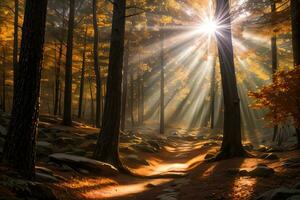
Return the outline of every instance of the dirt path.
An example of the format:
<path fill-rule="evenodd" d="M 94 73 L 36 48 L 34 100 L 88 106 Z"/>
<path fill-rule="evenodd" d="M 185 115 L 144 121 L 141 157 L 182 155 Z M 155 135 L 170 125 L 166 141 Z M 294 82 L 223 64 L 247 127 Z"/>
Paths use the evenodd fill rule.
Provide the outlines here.
<path fill-rule="evenodd" d="M 267 190 L 278 187 L 283 185 L 290 186 L 300 181 L 299 172 L 299 168 L 293 169 L 287 169 L 282 166 L 282 161 L 288 158 L 300 156 L 299 151 L 295 151 L 280 153 L 276 153 L 280 158 L 279 160 L 269 161 L 253 158 L 245 159 L 241 158 L 212 163 L 204 162 L 204 158 L 207 152 L 216 150 L 218 146 L 217 142 L 200 141 L 202 142 L 184 141 L 176 144 L 170 140 L 170 145 L 165 146 L 164 150 L 158 154 L 154 154 L 141 153 L 139 156 L 146 158 L 150 166 L 136 166 L 128 164 L 136 173 L 144 175 L 153 175 L 167 172 L 174 173 L 186 173 L 185 177 L 178 178 L 158 179 L 144 179 L 132 177 L 125 175 L 119 175 L 113 178 L 93 177 L 80 179 L 76 178 L 69 181 L 63 185 L 65 189 L 65 199 L 100 199 L 123 200 L 130 200 L 134 199 L 141 200 L 152 200 L 156 199 L 161 200 L 199 200 L 204 199 L 211 200 L 232 199 L 236 200 L 243 199 L 252 199 L 259 194 Z M 228 169 L 245 168 L 252 168 L 258 164 L 265 164 L 275 169 L 275 174 L 267 178 L 255 178 L 244 176 L 233 176 L 228 174 Z"/>

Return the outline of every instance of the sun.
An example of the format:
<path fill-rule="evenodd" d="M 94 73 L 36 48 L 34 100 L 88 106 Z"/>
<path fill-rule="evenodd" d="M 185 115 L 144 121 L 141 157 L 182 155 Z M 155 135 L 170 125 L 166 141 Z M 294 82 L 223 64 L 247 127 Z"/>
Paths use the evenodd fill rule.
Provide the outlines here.
<path fill-rule="evenodd" d="M 200 24 L 199 28 L 201 32 L 209 35 L 212 35 L 216 33 L 218 29 L 218 24 L 215 20 L 211 19 L 209 19 L 205 20 L 202 24 Z"/>

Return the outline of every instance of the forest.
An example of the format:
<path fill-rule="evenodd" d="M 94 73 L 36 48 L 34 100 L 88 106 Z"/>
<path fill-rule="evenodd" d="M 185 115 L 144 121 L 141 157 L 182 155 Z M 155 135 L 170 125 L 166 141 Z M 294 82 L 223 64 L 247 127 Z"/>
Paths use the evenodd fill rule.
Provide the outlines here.
<path fill-rule="evenodd" d="M 0 0 L 0 200 L 300 200 L 300 0 Z"/>

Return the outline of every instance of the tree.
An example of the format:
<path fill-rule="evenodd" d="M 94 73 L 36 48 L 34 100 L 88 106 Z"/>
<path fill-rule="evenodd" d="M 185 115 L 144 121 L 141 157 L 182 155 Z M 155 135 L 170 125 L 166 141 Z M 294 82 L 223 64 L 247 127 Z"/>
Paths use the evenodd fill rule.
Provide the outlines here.
<path fill-rule="evenodd" d="M 121 117 L 121 130 L 123 131 L 125 130 L 126 120 L 126 113 L 127 97 L 128 79 L 128 74 L 130 50 L 130 41 L 128 40 L 127 42 L 125 55 L 124 56 L 124 67 L 123 72 L 122 97 Z"/>
<path fill-rule="evenodd" d="M 14 83 L 15 83 L 17 75 L 16 75 L 18 64 L 18 52 L 19 48 L 18 43 L 18 38 L 19 20 L 19 0 L 15 0 L 14 3 L 15 4 L 14 8 L 14 31 L 13 52 L 13 60 L 14 78 Z"/>
<path fill-rule="evenodd" d="M 102 128 L 98 139 L 96 148 L 94 153 L 94 157 L 99 160 L 110 163 L 118 168 L 122 166 L 119 156 L 119 144 L 120 122 L 121 105 L 122 85 L 122 72 L 123 64 L 124 48 L 124 44 L 125 26 L 126 0 L 121 0 L 113 2 L 113 17 L 110 47 L 109 66 L 108 70 L 107 89 L 103 119 L 102 120 Z"/>
<path fill-rule="evenodd" d="M 102 97 L 101 99 L 102 93 L 101 72 L 99 68 L 99 57 L 98 53 L 99 49 L 99 32 L 97 16 L 97 0 L 93 0 L 93 18 L 94 38 L 94 47 L 93 51 L 94 59 L 94 68 L 96 79 L 96 127 L 100 128 L 101 124 L 100 124 L 102 109 Z"/>
<path fill-rule="evenodd" d="M 212 72 L 211 77 L 212 75 L 211 80 L 211 107 L 210 124 L 210 128 L 213 130 L 215 127 L 215 102 L 216 90 L 215 92 L 216 88 L 216 63 L 217 59 L 216 54 L 213 59 Z"/>
<path fill-rule="evenodd" d="M 293 51 L 294 61 L 294 65 L 296 68 L 300 68 L 300 1 L 298 0 L 291 0 L 291 12 L 292 30 L 292 37 Z M 300 148 L 300 128 L 298 127 L 297 126 L 296 131 L 298 143 L 298 147 Z M 298 110 L 300 110 L 299 103 L 298 105 Z"/>
<path fill-rule="evenodd" d="M 7 48 L 3 47 L 3 52 L 1 53 L 3 53 L 2 57 L 3 55 L 2 62 L 2 111 L 5 112 L 6 110 L 6 49 Z"/>
<path fill-rule="evenodd" d="M 84 91 L 85 76 L 86 60 L 86 56 L 87 40 L 87 33 L 88 29 L 86 25 L 86 28 L 84 36 L 84 40 L 82 56 L 82 66 L 81 70 L 80 87 L 79 103 L 78 106 L 78 118 L 80 119 L 82 115 L 82 106 Z"/>
<path fill-rule="evenodd" d="M 272 70 L 273 76 L 276 72 L 278 67 L 278 63 L 277 48 L 277 41 L 276 30 L 273 30 L 273 35 L 271 39 L 271 43 L 272 59 Z M 271 10 L 272 14 L 275 14 L 276 12 L 276 2 L 272 0 L 271 3 Z M 273 140 L 274 142 L 277 136 L 278 130 L 278 126 L 274 126 L 273 136 Z"/>
<path fill-rule="evenodd" d="M 63 124 L 69 126 L 73 125 L 72 124 L 72 67 L 73 47 L 73 38 L 74 30 L 75 10 L 75 0 L 70 0 L 69 3 L 69 9 L 70 7 L 69 14 L 68 28 L 67 45 L 66 62 L 65 83 L 64 103 Z"/>
<path fill-rule="evenodd" d="M 160 46 L 161 44 L 160 55 L 160 62 L 161 67 L 160 74 L 160 94 L 160 134 L 164 134 L 165 132 L 165 111 L 164 113 L 165 107 L 165 101 L 164 94 L 165 80 L 164 59 L 164 30 L 160 30 L 160 35 L 161 39 Z"/>
<path fill-rule="evenodd" d="M 239 156 L 244 156 L 246 153 L 242 146 L 241 137 L 241 126 L 240 101 L 238 93 L 235 73 L 233 51 L 232 39 L 231 26 L 231 20 L 229 4 L 229 0 L 217 0 L 216 11 L 216 19 L 219 24 L 220 28 L 216 34 L 219 57 L 221 72 L 223 92 L 224 102 L 224 122 L 223 139 L 222 143 L 221 152 L 217 155 L 216 159 L 229 158 Z"/>
<path fill-rule="evenodd" d="M 20 173 L 23 177 L 30 179 L 34 178 L 35 166 L 35 155 L 36 137 L 39 109 L 39 102 L 40 86 L 43 52 L 47 6 L 47 0 L 26 0 L 25 11 L 23 26 L 21 46 L 18 71 L 15 84 L 16 84 L 13 101 L 12 115 L 4 148 L 3 157 L 4 162 L 8 164 Z"/>

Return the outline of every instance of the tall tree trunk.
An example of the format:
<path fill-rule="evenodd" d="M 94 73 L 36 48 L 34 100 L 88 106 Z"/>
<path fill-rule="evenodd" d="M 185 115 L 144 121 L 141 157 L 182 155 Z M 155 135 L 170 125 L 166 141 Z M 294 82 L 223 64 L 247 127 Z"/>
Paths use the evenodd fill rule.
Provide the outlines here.
<path fill-rule="evenodd" d="M 165 132 L 165 108 L 164 91 L 165 81 L 164 56 L 164 30 L 161 29 L 160 32 L 161 40 L 160 45 L 161 43 L 160 52 L 161 50 L 160 61 L 161 69 L 160 74 L 161 78 L 159 79 L 161 80 L 160 85 L 161 86 L 160 91 L 160 134 L 164 134 Z"/>
<path fill-rule="evenodd" d="M 212 69 L 211 86 L 211 117 L 210 115 L 211 119 L 210 122 L 211 122 L 210 126 L 212 130 L 215 128 L 215 95 L 216 91 L 215 93 L 216 85 L 216 64 L 217 58 L 215 54 L 214 56 L 212 65 Z"/>
<path fill-rule="evenodd" d="M 102 104 L 102 93 L 101 72 L 99 68 L 99 57 L 98 53 L 99 45 L 99 32 L 97 16 L 97 0 L 93 0 L 93 18 L 94 38 L 94 47 L 93 51 L 94 55 L 94 68 L 96 79 L 96 127 L 99 128 L 101 127 L 101 122 Z"/>
<path fill-rule="evenodd" d="M 2 68 L 2 88 L 3 86 L 2 91 L 2 111 L 5 112 L 6 112 L 6 49 L 7 48 L 3 47 L 3 53 Z"/>
<path fill-rule="evenodd" d="M 22 38 L 19 65 L 17 73 L 16 84 L 14 94 L 11 118 L 3 154 L 3 161 L 8 164 L 16 170 L 23 176 L 29 179 L 34 178 L 35 168 L 35 156 L 36 136 L 38 120 L 39 108 L 40 84 L 43 55 L 43 51 L 47 5 L 47 0 L 26 0 L 25 12 L 22 33 Z"/>
<path fill-rule="evenodd" d="M 128 71 L 129 65 L 130 47 L 130 41 L 128 40 L 127 42 L 126 49 L 124 57 L 124 61 L 123 78 L 123 82 L 122 86 L 123 86 L 122 92 L 122 96 L 121 119 L 121 130 L 123 131 L 125 130 L 126 120 L 126 113 L 127 97 L 128 79 Z"/>
<path fill-rule="evenodd" d="M 70 126 L 72 125 L 72 67 L 73 47 L 73 38 L 74 28 L 75 8 L 75 0 L 70 0 L 69 3 L 70 11 L 69 11 L 68 32 L 67 46 L 66 61 L 65 83 L 64 100 L 64 105 L 63 122 L 61 122 L 65 125 Z"/>
<path fill-rule="evenodd" d="M 130 106 L 131 122 L 132 128 L 136 127 L 135 126 L 134 111 L 134 82 L 133 73 L 133 69 L 131 69 L 130 78 L 130 86 L 131 84 L 130 89 Z"/>
<path fill-rule="evenodd" d="M 274 29 L 273 35 L 271 39 L 271 44 L 272 62 L 272 70 L 273 76 L 276 73 L 278 66 L 277 46 L 277 38 L 275 30 Z M 271 10 L 272 14 L 275 14 L 276 10 L 276 4 L 274 0 L 271 0 Z M 275 141 L 277 136 L 278 130 L 278 125 L 276 125 L 274 126 L 273 135 L 273 142 Z"/>
<path fill-rule="evenodd" d="M 110 163 L 118 168 L 122 168 L 122 164 L 119 157 L 119 144 L 120 122 L 121 107 L 122 85 L 122 70 L 123 66 L 124 44 L 125 26 L 125 22 L 126 0 L 120 0 L 118 1 L 114 1 L 114 6 L 112 28 L 110 50 L 109 63 L 107 85 L 107 91 L 105 103 L 104 113 L 102 123 L 102 128 L 100 134 L 94 154 L 94 157 L 99 160 Z"/>
<path fill-rule="evenodd" d="M 141 125 L 144 125 L 144 98 L 145 100 L 144 93 L 144 86 L 145 74 L 143 71 L 141 82 Z"/>
<path fill-rule="evenodd" d="M 82 67 L 81 72 L 80 89 L 79 101 L 78 114 L 78 118 L 80 119 L 82 115 L 82 107 L 84 91 L 85 74 L 86 55 L 87 38 L 87 24 L 86 27 L 84 38 L 84 45 L 82 59 Z"/>
<path fill-rule="evenodd" d="M 91 75 L 89 72 L 89 87 L 90 91 L 91 105 L 91 110 L 90 108 L 91 114 L 90 112 L 91 116 L 91 122 L 94 126 L 95 125 L 95 121 L 94 106 L 94 102 L 93 91 L 93 87 L 92 83 L 93 84 Z"/>
<path fill-rule="evenodd" d="M 17 74 L 16 74 L 18 70 L 17 71 L 18 63 L 18 50 L 19 52 L 18 38 L 19 20 L 19 0 L 15 0 L 14 2 L 15 6 L 14 15 L 14 33 L 13 50 L 13 60 L 14 78 L 14 84 L 15 82 L 16 84 L 16 80 Z M 14 85 L 14 90 L 15 88 L 15 84 Z"/>
<path fill-rule="evenodd" d="M 59 42 L 59 53 L 56 67 L 55 78 L 55 90 L 54 109 L 54 115 L 56 116 L 57 114 L 61 115 L 61 107 L 60 109 L 61 104 L 60 99 L 61 101 L 61 70 L 63 51 L 63 47 L 65 31 L 64 29 L 65 25 L 65 18 L 63 17 L 62 21 L 61 38 Z M 63 16 L 65 16 L 65 8 L 63 8 Z"/>
<path fill-rule="evenodd" d="M 139 55 L 139 63 L 137 69 L 137 110 L 138 126 L 142 125 L 141 124 L 141 65 L 140 52 Z"/>
<path fill-rule="evenodd" d="M 60 41 L 59 49 L 59 53 L 56 66 L 55 73 L 55 88 L 54 110 L 54 115 L 56 116 L 58 114 L 59 106 L 59 99 L 61 86 L 60 79 L 61 64 L 62 60 L 63 46 L 63 41 Z"/>
<path fill-rule="evenodd" d="M 219 56 L 221 71 L 222 82 L 224 102 L 224 121 L 223 140 L 220 154 L 217 157 L 217 159 L 221 159 L 234 157 L 239 156 L 244 156 L 246 153 L 243 148 L 241 140 L 241 126 L 240 101 L 237 86 L 235 73 L 234 60 L 232 40 L 231 27 L 231 20 L 230 13 L 229 0 L 217 0 L 216 14 L 216 18 L 218 22 L 222 22 L 222 28 L 216 33 Z"/>
<path fill-rule="evenodd" d="M 292 39 L 293 47 L 294 65 L 296 67 L 300 67 L 300 1 L 298 0 L 291 0 L 291 14 L 292 32 Z M 300 127 L 297 127 L 296 130 L 298 144 L 298 148 L 300 148 Z M 298 109 L 300 110 L 300 106 Z"/>

